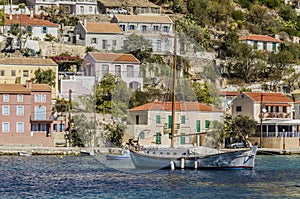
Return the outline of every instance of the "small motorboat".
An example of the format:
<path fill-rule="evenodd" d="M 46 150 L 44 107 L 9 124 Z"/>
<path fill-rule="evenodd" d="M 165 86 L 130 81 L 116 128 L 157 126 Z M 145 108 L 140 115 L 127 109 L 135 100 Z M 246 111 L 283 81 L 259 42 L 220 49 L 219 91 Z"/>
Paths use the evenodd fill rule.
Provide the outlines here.
<path fill-rule="evenodd" d="M 132 158 L 130 156 L 130 151 L 128 150 L 122 150 L 120 154 L 107 154 L 106 157 L 107 160 L 121 160 L 128 159 Z"/>
<path fill-rule="evenodd" d="M 23 156 L 27 157 L 31 156 L 31 154 L 26 152 L 19 152 L 18 154 L 19 156 Z"/>
<path fill-rule="evenodd" d="M 81 150 L 80 153 L 81 156 L 90 156 L 91 154 L 89 151 L 85 150 Z"/>

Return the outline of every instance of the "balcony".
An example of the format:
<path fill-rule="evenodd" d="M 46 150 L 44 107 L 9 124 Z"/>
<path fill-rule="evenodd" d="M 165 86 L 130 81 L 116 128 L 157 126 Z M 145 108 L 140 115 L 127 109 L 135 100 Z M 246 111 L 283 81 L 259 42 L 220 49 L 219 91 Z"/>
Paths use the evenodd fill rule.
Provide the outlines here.
<path fill-rule="evenodd" d="M 262 116 L 263 119 L 273 119 L 275 118 L 282 119 L 286 118 L 287 119 L 292 117 L 291 112 L 287 113 L 281 112 L 265 112 L 267 113 L 263 113 Z M 261 114 L 260 117 L 261 119 Z"/>

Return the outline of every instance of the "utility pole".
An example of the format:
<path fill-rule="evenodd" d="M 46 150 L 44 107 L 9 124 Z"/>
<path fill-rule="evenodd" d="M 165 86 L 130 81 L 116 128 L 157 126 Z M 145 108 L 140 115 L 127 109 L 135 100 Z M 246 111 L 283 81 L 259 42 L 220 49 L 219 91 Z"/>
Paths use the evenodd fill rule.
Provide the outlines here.
<path fill-rule="evenodd" d="M 260 102 L 261 100 L 260 105 L 260 148 L 262 148 L 262 140 L 263 126 L 262 122 L 263 120 L 263 109 L 262 111 L 263 107 L 263 95 L 261 91 Z"/>

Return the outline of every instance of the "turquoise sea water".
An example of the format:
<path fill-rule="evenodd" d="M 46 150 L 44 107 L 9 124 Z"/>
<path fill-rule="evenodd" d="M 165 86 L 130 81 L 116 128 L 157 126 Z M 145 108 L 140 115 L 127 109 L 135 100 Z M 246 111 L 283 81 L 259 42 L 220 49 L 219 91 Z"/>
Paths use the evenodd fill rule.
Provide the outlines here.
<path fill-rule="evenodd" d="M 125 198 L 166 198 L 235 198 L 300 198 L 300 156 L 257 156 L 256 162 L 256 166 L 254 170 L 178 170 L 138 171 L 134 169 L 129 161 L 123 160 L 112 162 L 105 161 L 102 157 L 87 157 L 65 156 L 61 158 L 53 156 L 34 156 L 28 157 L 0 156 L 0 198 Z"/>

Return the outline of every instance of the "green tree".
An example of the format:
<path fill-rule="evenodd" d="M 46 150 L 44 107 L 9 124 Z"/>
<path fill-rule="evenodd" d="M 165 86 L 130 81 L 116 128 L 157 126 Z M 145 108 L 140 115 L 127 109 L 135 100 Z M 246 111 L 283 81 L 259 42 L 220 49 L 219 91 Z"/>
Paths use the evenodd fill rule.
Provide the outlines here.
<path fill-rule="evenodd" d="M 105 131 L 105 136 L 108 141 L 113 145 L 117 147 L 121 147 L 122 146 L 123 138 L 125 130 L 125 126 L 120 123 L 110 123 L 106 124 L 101 124 L 103 128 Z"/>
<path fill-rule="evenodd" d="M 126 39 L 126 41 L 122 48 L 122 49 L 125 53 L 129 53 L 135 56 L 140 62 L 144 62 L 147 58 L 151 57 L 152 50 L 152 46 L 151 43 L 142 36 L 141 36 L 134 34 L 130 34 Z"/>
<path fill-rule="evenodd" d="M 55 77 L 56 79 L 54 71 L 50 69 L 42 71 L 41 68 L 37 68 L 39 69 L 34 72 L 35 76 L 34 80 L 33 78 L 34 83 L 43 84 L 47 84 L 51 86 L 55 86 Z"/>
<path fill-rule="evenodd" d="M 96 135 L 96 131 L 97 123 L 95 123 L 94 119 L 91 119 L 87 117 L 83 114 L 79 114 L 77 115 L 73 115 L 71 123 L 72 122 L 74 123 L 74 127 L 70 129 L 70 133 L 71 135 L 70 137 L 72 146 L 77 146 L 81 147 L 86 146 L 86 147 L 91 146 L 93 146 L 92 141 L 95 139 Z"/>
<path fill-rule="evenodd" d="M 233 138 L 241 139 L 242 138 L 246 138 L 252 135 L 255 131 L 257 123 L 255 120 L 252 119 L 251 120 L 249 116 L 239 115 L 234 118 L 233 117 L 230 123 L 229 122 L 230 136 Z"/>

